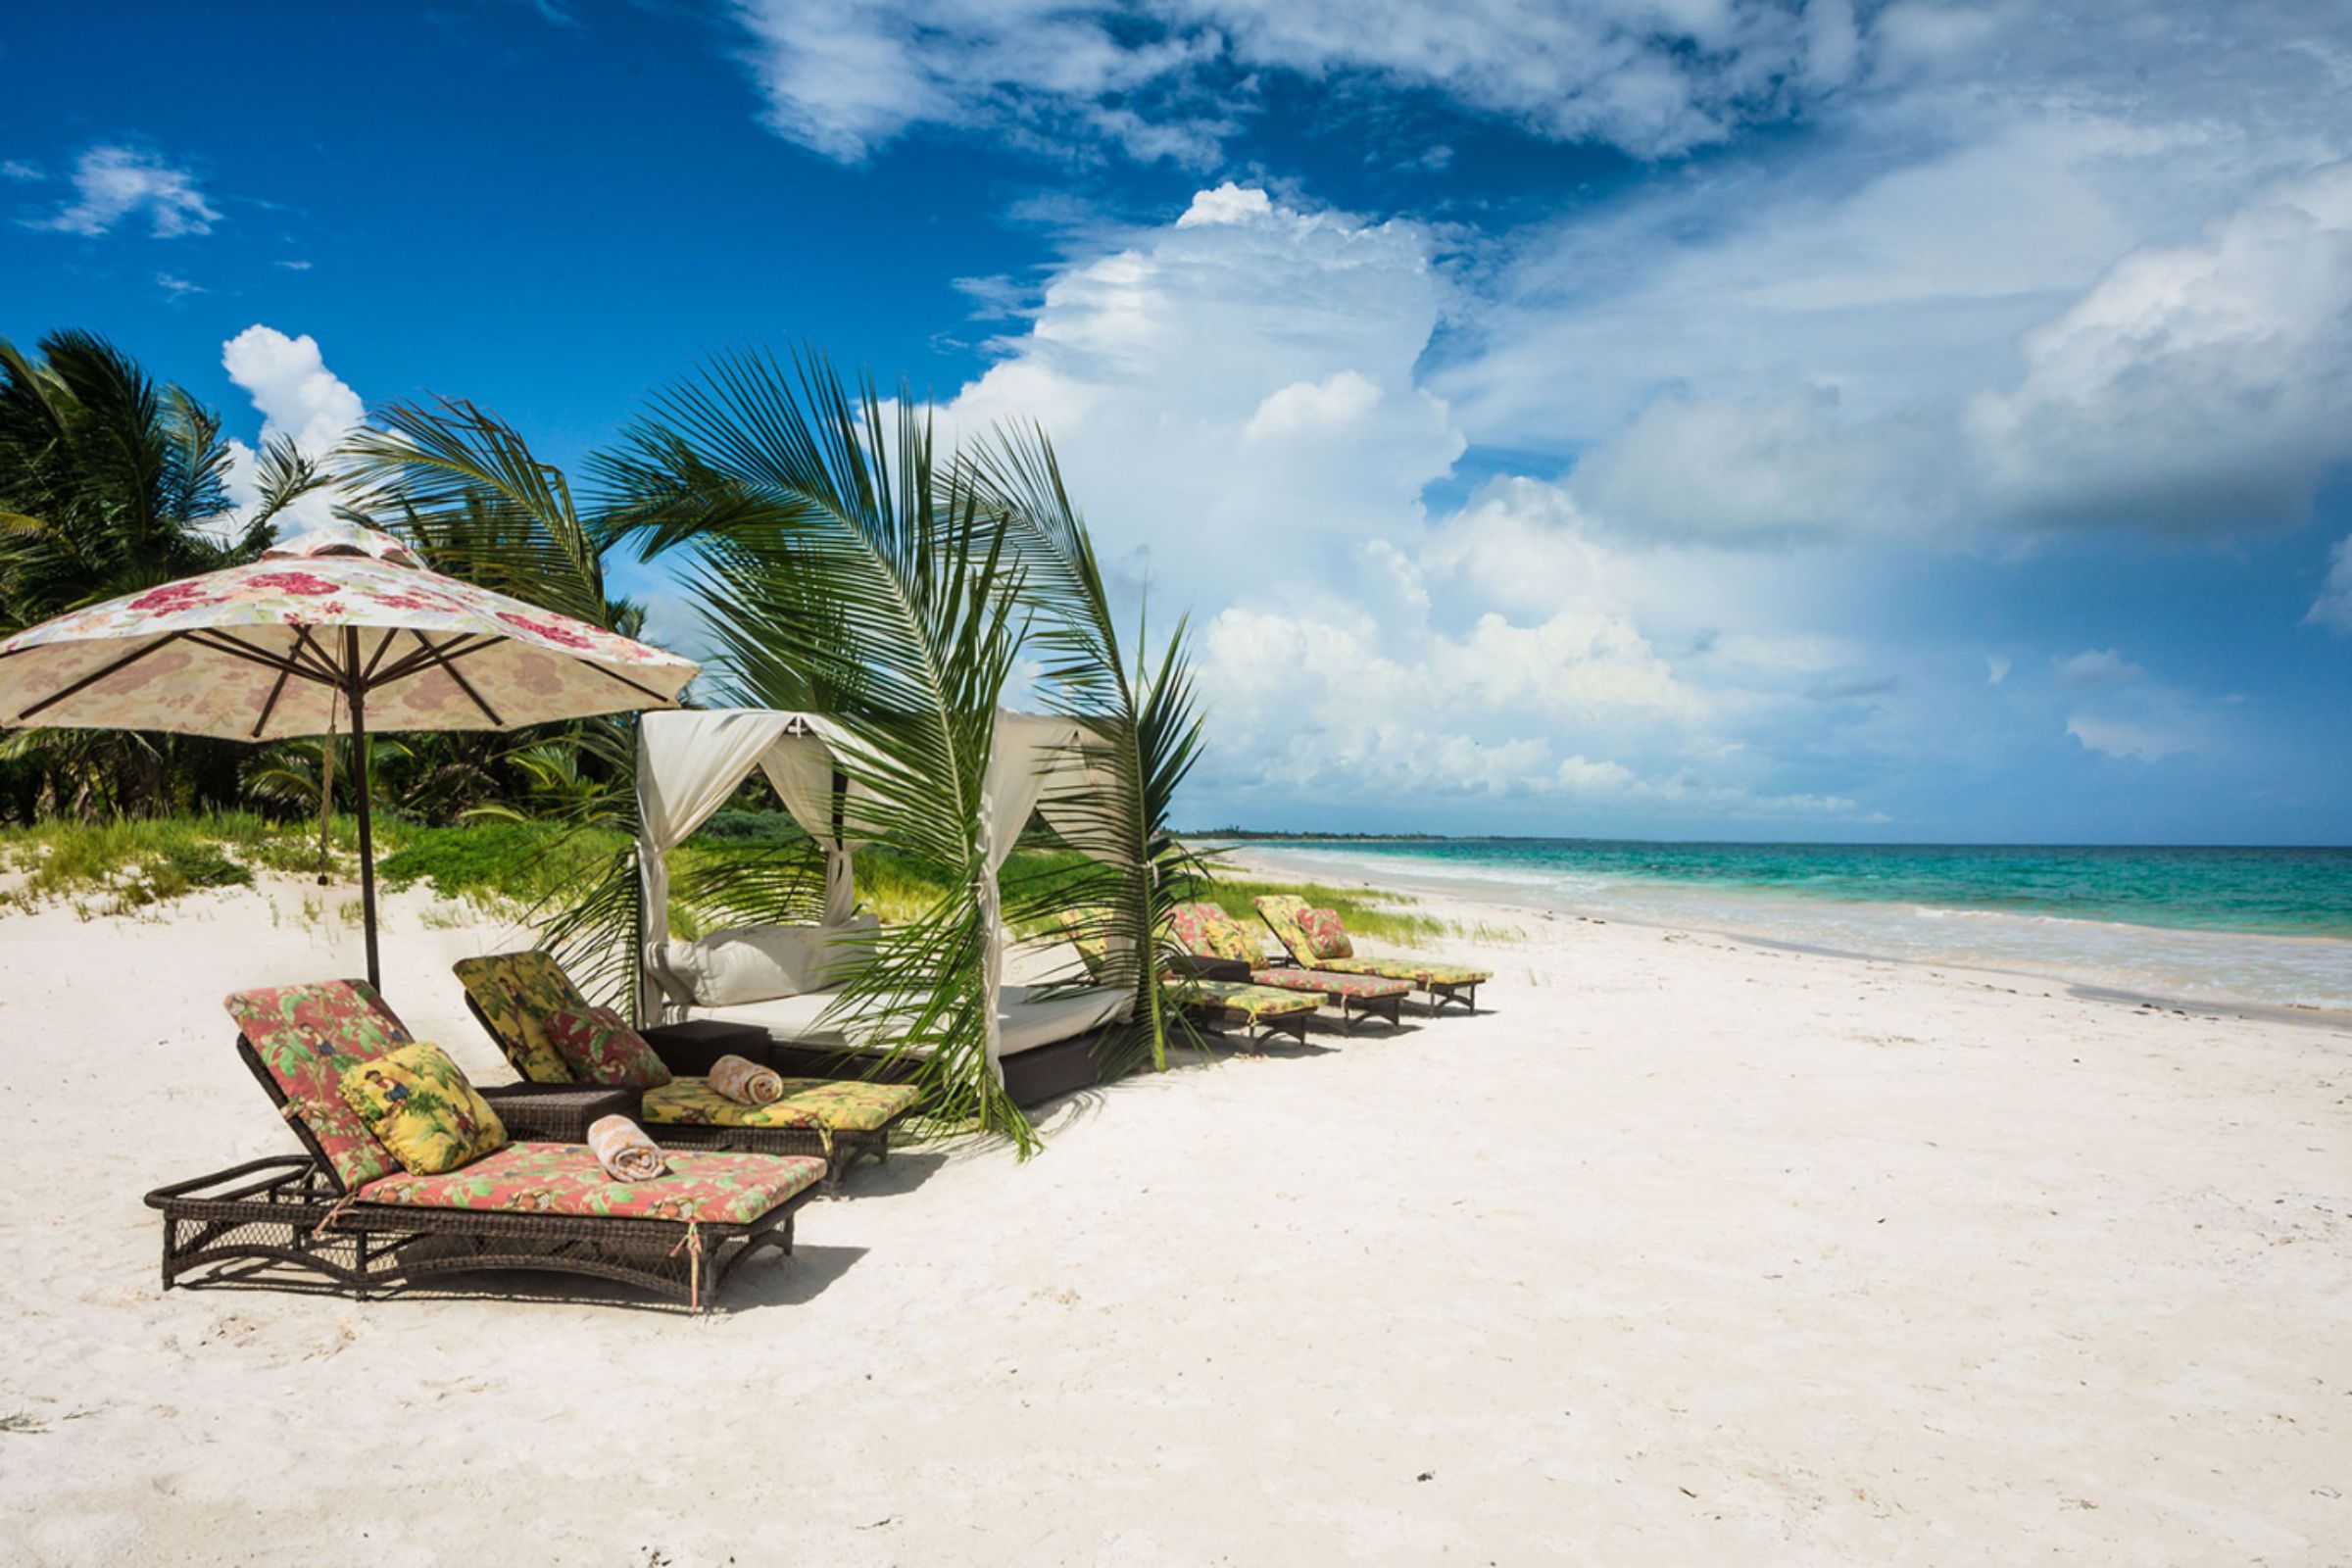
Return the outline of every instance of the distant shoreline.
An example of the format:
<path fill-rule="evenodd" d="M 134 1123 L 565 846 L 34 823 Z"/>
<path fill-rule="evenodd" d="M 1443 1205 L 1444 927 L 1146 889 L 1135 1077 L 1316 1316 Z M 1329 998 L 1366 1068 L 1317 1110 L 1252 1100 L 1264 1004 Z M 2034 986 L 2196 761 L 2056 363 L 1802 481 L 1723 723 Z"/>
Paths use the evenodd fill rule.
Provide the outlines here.
<path fill-rule="evenodd" d="M 1548 864 L 1350 853 L 1342 843 L 1242 845 L 1233 863 L 1256 876 L 1355 879 L 1385 889 L 1685 932 L 1701 932 L 1773 947 L 1865 959 L 1961 967 L 2059 981 L 2090 994 L 2169 1006 L 2225 1007 L 2338 1027 L 2352 1011 L 2352 940 L 2335 931 L 2278 932 L 2186 923 L 2163 924 L 2084 911 L 1936 906 L 1911 893 L 1862 898 L 1799 886 L 1573 873 Z"/>

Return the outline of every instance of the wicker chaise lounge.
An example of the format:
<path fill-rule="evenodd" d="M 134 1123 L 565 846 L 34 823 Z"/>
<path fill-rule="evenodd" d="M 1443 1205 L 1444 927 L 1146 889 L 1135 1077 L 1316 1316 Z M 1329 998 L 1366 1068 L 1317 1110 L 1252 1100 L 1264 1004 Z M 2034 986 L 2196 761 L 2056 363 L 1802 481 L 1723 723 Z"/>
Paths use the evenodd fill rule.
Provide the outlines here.
<path fill-rule="evenodd" d="M 1245 979 L 1250 985 L 1310 996 L 1340 1007 L 1344 1027 L 1351 1031 L 1359 1015 L 1379 1016 L 1394 1026 L 1399 1024 L 1401 1004 L 1411 986 L 1384 977 L 1329 971 L 1310 966 L 1267 965 L 1260 942 L 1250 936 L 1248 929 L 1211 903 L 1190 903 L 1176 906 L 1170 915 L 1170 933 L 1177 946 L 1212 978 Z"/>
<path fill-rule="evenodd" d="M 827 1160 L 826 1190 L 837 1193 L 848 1170 L 862 1156 L 887 1163 L 891 1132 L 916 1110 L 921 1093 L 911 1084 L 787 1076 L 781 1099 L 760 1106 L 738 1103 L 710 1087 L 706 1077 L 677 1073 L 668 1083 L 643 1090 L 641 1119 L 648 1132 L 663 1145 L 728 1149 L 763 1153 L 813 1155 Z M 547 1042 L 544 1021 L 561 1012 L 587 1013 L 591 1004 L 548 953 L 533 951 L 461 959 L 454 967 L 471 1010 L 520 1076 L 534 1084 L 572 1083 L 571 1069 Z M 657 1029 L 647 1038 L 661 1055 L 663 1044 Z"/>
<path fill-rule="evenodd" d="M 820 1159 L 718 1152 L 674 1153 L 669 1175 L 633 1184 L 612 1181 L 583 1145 L 518 1141 L 437 1176 L 408 1173 L 340 1097 L 342 1072 L 411 1043 L 409 1034 L 372 987 L 356 979 L 251 991 L 227 998 L 239 1053 L 307 1152 L 266 1158 L 150 1192 L 145 1201 L 164 1214 L 163 1284 L 287 1283 L 282 1268 L 363 1297 L 445 1274 L 510 1269 L 564 1272 L 636 1285 L 700 1309 L 741 1258 L 763 1246 L 791 1251 L 794 1214 L 823 1177 Z M 514 1106 L 516 1129 L 527 1131 L 527 1106 Z"/>
<path fill-rule="evenodd" d="M 1238 1027 L 1246 1044 L 1257 1046 L 1274 1034 L 1288 1034 L 1303 1043 L 1307 1021 L 1321 1006 L 1320 997 L 1250 983 L 1246 965 L 1223 966 L 1178 954 L 1160 971 L 1173 1001 L 1196 1025 L 1221 1035 Z M 1100 982 L 1106 970 L 1105 948 L 1099 933 L 1101 910 L 1081 909 L 1068 914 L 1061 925 L 1091 978 Z"/>
<path fill-rule="evenodd" d="M 1253 900 L 1254 906 L 1294 962 L 1308 968 L 1402 981 L 1425 995 L 1433 1014 L 1448 1003 L 1457 1003 L 1474 1014 L 1477 986 L 1493 978 L 1490 970 L 1414 958 L 1371 958 L 1354 956 L 1352 942 L 1334 911 L 1312 909 L 1304 900 L 1292 895 L 1265 895 Z"/>

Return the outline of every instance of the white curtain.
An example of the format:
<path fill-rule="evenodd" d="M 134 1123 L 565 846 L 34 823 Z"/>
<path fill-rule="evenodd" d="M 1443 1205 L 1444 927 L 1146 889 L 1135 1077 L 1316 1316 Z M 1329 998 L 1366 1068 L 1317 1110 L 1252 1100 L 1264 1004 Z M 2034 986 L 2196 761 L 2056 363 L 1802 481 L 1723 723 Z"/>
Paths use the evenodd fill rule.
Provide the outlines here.
<path fill-rule="evenodd" d="M 977 826 L 985 869 L 977 890 L 984 934 L 984 958 L 989 1004 L 986 1022 L 987 1056 L 993 1072 L 1002 1083 L 1000 1009 L 995 1001 L 1002 994 L 1003 927 L 999 873 L 1054 773 L 1076 762 L 1076 746 L 1085 734 L 1074 719 L 1000 711 L 994 732 Z"/>
<path fill-rule="evenodd" d="M 639 853 L 642 933 L 638 1012 L 640 1025 L 658 1021 L 662 987 L 652 970 L 645 948 L 666 939 L 666 908 L 669 879 L 663 857 L 716 811 L 785 734 L 801 723 L 801 714 L 755 710 L 668 710 L 645 713 L 640 719 L 636 788 L 640 821 Z"/>
<path fill-rule="evenodd" d="M 836 758 L 855 744 L 845 731 L 820 715 L 803 713 L 801 727 L 808 732 L 785 735 L 767 753 L 760 764 L 790 814 L 827 856 L 822 925 L 843 925 L 854 913 L 855 892 L 852 853 L 863 842 L 849 831 L 855 819 L 851 801 L 868 799 L 868 792 L 840 771 Z"/>

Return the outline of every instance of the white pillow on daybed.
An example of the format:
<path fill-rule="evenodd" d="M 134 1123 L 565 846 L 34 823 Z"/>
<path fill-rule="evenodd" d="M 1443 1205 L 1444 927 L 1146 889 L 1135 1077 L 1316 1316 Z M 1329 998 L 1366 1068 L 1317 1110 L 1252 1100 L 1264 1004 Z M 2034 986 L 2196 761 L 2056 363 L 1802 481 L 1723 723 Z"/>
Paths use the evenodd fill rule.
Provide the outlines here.
<path fill-rule="evenodd" d="M 764 925 L 723 929 L 690 942 L 670 942 L 659 948 L 658 966 L 669 972 L 699 1006 L 730 1006 L 821 991 L 834 983 L 834 970 L 854 950 L 841 940 L 843 932 L 875 930 L 879 919 L 871 913 L 857 916 L 841 927 Z"/>

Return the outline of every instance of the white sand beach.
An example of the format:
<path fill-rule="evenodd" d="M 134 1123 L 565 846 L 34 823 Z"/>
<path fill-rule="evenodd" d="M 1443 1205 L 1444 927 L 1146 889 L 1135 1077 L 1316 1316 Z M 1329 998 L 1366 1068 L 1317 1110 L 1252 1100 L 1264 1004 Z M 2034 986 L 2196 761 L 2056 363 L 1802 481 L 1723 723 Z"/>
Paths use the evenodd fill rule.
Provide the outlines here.
<path fill-rule="evenodd" d="M 830 1563 L 2327 1563 L 2352 1560 L 2352 1032 L 2082 999 L 2053 983 L 1780 952 L 1693 935 L 1433 902 L 1446 919 L 1518 926 L 1481 1009 L 1118 1084 L 1054 1109 L 1049 1152 L 1025 1165 L 984 1146 L 908 1153 L 803 1211 L 796 1256 L 745 1264 L 709 1316 L 470 1295 L 367 1302 L 256 1292 L 159 1292 L 150 1186 L 294 1146 L 232 1053 L 222 992 L 355 969 L 354 937 L 297 917 L 303 889 L 287 883 L 187 899 L 160 918 L 82 920 L 64 907 L 0 915 L 0 1068 L 13 1200 L 1 1211 L 0 1561 L 45 1564 Z M 414 1029 L 488 1080 L 508 1076 L 463 1006 L 449 961 L 514 942 L 501 926 L 404 896 L 386 932 L 386 993 Z"/>

